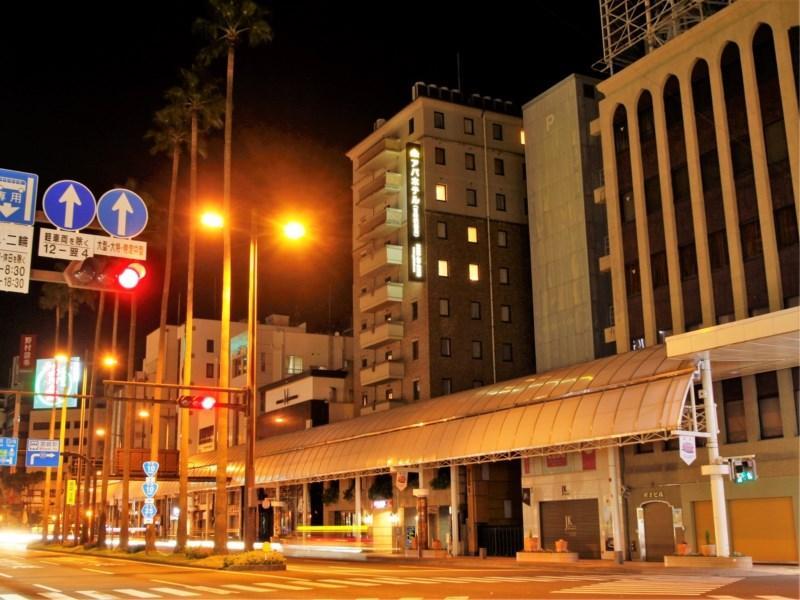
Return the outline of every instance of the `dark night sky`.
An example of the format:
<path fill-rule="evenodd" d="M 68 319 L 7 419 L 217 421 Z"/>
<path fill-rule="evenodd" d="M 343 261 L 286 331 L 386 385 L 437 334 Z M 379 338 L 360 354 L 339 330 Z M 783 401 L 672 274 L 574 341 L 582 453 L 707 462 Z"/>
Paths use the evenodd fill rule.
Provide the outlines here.
<path fill-rule="evenodd" d="M 389 117 L 410 101 L 410 88 L 416 80 L 456 88 L 456 53 L 461 57 L 463 90 L 524 103 L 574 71 L 589 74 L 601 51 L 597 0 L 561 2 L 515 2 L 343 3 L 282 0 L 265 3 L 274 33 L 273 43 L 257 48 L 240 47 L 237 55 L 234 111 L 233 184 L 234 205 L 245 212 L 254 202 L 268 219 L 290 211 L 302 211 L 312 223 L 314 241 L 301 253 L 267 245 L 262 257 L 260 315 L 278 311 L 308 322 L 311 329 L 346 328 L 351 324 L 350 162 L 343 154 L 369 133 L 376 118 Z M 5 7 L 0 63 L 3 71 L 0 167 L 39 174 L 39 195 L 57 179 L 75 179 L 88 185 L 96 196 L 132 178 L 159 202 L 167 201 L 169 166 L 166 156 L 152 156 L 144 136 L 167 88 L 177 84 L 178 68 L 189 66 L 203 42 L 191 31 L 194 19 L 205 12 L 205 3 L 198 0 L 142 0 L 130 3 L 57 2 L 14 2 Z M 32 282 L 29 296 L 0 292 L 0 383 L 2 387 L 21 333 L 39 333 L 41 352 L 52 352 L 53 315 L 36 309 L 41 286 Z M 201 241 L 197 316 L 211 318 L 217 315 L 222 243 L 211 238 Z M 156 328 L 160 292 L 158 248 L 152 249 L 150 289 L 142 300 L 137 366 L 143 352 L 143 333 Z M 208 158 L 200 163 L 201 198 L 221 197 L 221 131 L 210 138 Z M 234 319 L 246 317 L 246 244 L 234 240 Z M 185 236 L 178 231 L 170 321 L 177 319 L 180 292 L 185 289 Z M 77 323 L 78 353 L 92 336 L 94 319 L 85 311 Z M 186 205 L 187 170 L 182 171 L 179 203 Z M 223 78 L 223 64 L 213 65 L 213 74 Z M 48 262 L 34 259 L 34 266 L 49 268 Z"/>

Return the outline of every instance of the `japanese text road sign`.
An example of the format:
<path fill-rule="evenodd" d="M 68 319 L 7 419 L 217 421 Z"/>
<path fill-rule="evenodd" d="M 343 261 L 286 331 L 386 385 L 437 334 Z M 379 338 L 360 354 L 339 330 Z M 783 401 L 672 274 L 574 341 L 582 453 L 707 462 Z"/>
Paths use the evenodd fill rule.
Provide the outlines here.
<path fill-rule="evenodd" d="M 42 201 L 43 210 L 48 220 L 59 229 L 70 231 L 78 231 L 86 227 L 93 221 L 96 211 L 95 199 L 91 191 L 84 185 L 74 180 L 62 180 L 54 183 L 45 191 Z"/>
<path fill-rule="evenodd" d="M 74 506 L 76 502 L 77 488 L 77 482 L 73 479 L 68 479 L 67 484 L 66 505 Z"/>
<path fill-rule="evenodd" d="M 97 215 L 98 221 L 102 228 L 113 237 L 122 238 L 131 238 L 137 236 L 145 229 L 148 219 L 148 213 L 147 208 L 142 198 L 130 190 L 120 188 L 109 191 L 102 195 L 97 205 Z"/>
<path fill-rule="evenodd" d="M 0 466 L 16 466 L 19 440 L 18 438 L 10 438 L 2 437 L 0 440 Z"/>
<path fill-rule="evenodd" d="M 38 175 L 24 172 L 0 169 L 0 223 L 12 223 L 28 225 L 34 225 L 38 182 Z"/>
<path fill-rule="evenodd" d="M 98 255 L 110 256 L 138 260 L 146 260 L 147 246 L 146 242 L 124 239 L 118 239 L 90 234 L 63 231 L 41 228 L 38 247 L 38 257 L 57 258 L 74 261 L 83 260 Z"/>
<path fill-rule="evenodd" d="M 26 467 L 57 467 L 59 462 L 60 450 L 59 440 L 41 439 L 29 439 L 27 440 L 26 457 Z"/>
<path fill-rule="evenodd" d="M 32 254 L 34 226 L 18 225 L 0 222 L 0 291 L 7 291 L 27 294 L 29 289 L 31 260 Z"/>

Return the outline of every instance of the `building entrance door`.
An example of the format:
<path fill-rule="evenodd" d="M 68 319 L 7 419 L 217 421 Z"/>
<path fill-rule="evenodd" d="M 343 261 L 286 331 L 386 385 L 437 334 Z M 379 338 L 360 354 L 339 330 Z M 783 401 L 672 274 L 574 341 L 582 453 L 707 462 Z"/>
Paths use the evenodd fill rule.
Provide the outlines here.
<path fill-rule="evenodd" d="M 578 553 L 580 558 L 600 558 L 600 537 L 598 503 L 597 498 L 590 499 L 557 501 L 548 501 L 539 503 L 541 523 L 542 547 L 549 550 L 554 550 L 556 540 L 563 539 L 567 541 L 569 551 Z"/>
<path fill-rule="evenodd" d="M 645 561 L 662 562 L 665 555 L 674 553 L 675 549 L 674 533 L 671 506 L 664 502 L 651 502 L 644 505 Z"/>

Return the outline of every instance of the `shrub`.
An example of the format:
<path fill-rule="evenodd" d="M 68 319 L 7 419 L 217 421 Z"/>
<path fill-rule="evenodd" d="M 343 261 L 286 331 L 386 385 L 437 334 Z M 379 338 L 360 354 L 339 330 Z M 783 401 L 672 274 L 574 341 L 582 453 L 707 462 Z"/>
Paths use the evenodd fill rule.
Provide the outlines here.
<path fill-rule="evenodd" d="M 380 500 L 391 499 L 393 495 L 392 484 L 392 476 L 388 474 L 382 474 L 376 476 L 372 484 L 368 490 L 368 498 L 371 500 Z"/>
<path fill-rule="evenodd" d="M 448 466 L 439 468 L 435 477 L 430 480 L 430 488 L 437 490 L 448 489 L 450 486 L 450 470 Z"/>
<path fill-rule="evenodd" d="M 337 502 L 339 498 L 339 480 L 333 480 L 329 482 L 328 487 L 324 489 L 322 496 L 322 502 L 325 504 L 331 504 Z"/>
<path fill-rule="evenodd" d="M 144 551 L 146 547 L 145 544 L 130 544 L 127 549 L 126 552 L 130 554 L 142 552 Z"/>
<path fill-rule="evenodd" d="M 187 559 L 203 559 L 208 557 L 213 554 L 213 549 L 204 547 L 187 547 L 184 553 Z"/>
<path fill-rule="evenodd" d="M 285 559 L 281 553 L 273 551 L 269 551 L 253 550 L 255 551 L 245 552 L 225 556 L 223 566 L 226 568 L 233 566 L 266 565 L 281 565 L 285 564 Z"/>

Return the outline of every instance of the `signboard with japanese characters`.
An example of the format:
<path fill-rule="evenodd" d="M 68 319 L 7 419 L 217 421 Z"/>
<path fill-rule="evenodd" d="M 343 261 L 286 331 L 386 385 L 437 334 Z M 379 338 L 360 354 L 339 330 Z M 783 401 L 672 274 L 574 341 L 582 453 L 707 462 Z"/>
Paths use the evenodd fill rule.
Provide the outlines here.
<path fill-rule="evenodd" d="M 14 292 L 27 294 L 29 290 L 30 272 L 33 242 L 34 227 L 0 222 L 0 291 Z"/>
<path fill-rule="evenodd" d="M 34 334 L 24 334 L 20 336 L 20 344 L 18 370 L 23 371 L 31 371 L 35 369 L 36 353 L 36 342 L 37 336 Z"/>
<path fill-rule="evenodd" d="M 82 233 L 70 232 L 41 228 L 39 238 L 38 255 L 42 257 L 55 258 L 74 261 L 81 260 L 97 255 L 101 255 L 142 260 L 146 259 L 146 242 L 124 239 L 119 239 Z"/>

